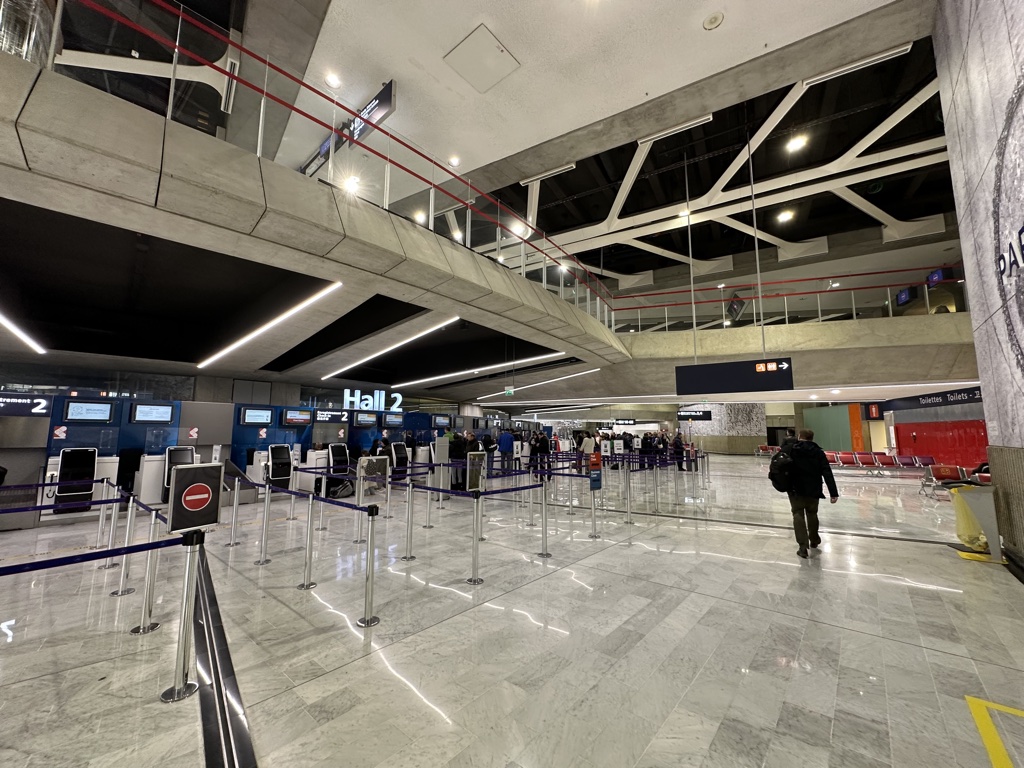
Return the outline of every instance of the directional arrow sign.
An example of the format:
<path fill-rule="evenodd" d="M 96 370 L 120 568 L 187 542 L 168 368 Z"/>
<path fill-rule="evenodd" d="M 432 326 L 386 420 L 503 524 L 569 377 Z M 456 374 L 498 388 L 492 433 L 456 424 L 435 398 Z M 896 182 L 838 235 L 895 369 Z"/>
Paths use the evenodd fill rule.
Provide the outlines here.
<path fill-rule="evenodd" d="M 695 395 L 774 391 L 786 391 L 794 389 L 792 364 L 791 358 L 777 358 L 772 359 L 698 365 L 676 366 L 676 386 L 678 395 Z"/>

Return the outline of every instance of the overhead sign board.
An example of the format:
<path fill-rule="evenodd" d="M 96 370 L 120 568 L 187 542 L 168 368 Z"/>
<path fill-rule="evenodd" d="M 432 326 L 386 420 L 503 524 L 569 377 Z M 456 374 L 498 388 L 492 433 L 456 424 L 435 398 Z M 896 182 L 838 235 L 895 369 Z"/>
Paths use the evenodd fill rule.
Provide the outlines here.
<path fill-rule="evenodd" d="M 616 419 L 614 423 L 617 426 L 632 426 L 636 424 L 635 419 Z"/>
<path fill-rule="evenodd" d="M 792 390 L 794 386 L 793 381 L 793 366 L 790 358 L 776 358 L 770 359 L 682 366 L 676 366 L 676 395 L 692 395 Z"/>
<path fill-rule="evenodd" d="M 175 465 L 171 472 L 169 503 L 167 511 L 167 528 L 169 533 L 180 533 L 212 526 L 218 524 L 220 511 L 220 496 L 223 485 L 224 465 L 220 463 Z"/>
<path fill-rule="evenodd" d="M 392 80 L 384 84 L 380 92 L 364 106 L 357 117 L 342 123 L 337 132 L 332 132 L 321 144 L 314 153 L 299 169 L 305 175 L 312 177 L 320 170 L 330 157 L 332 138 L 336 152 L 348 141 L 343 134 L 348 134 L 356 141 L 363 141 L 373 129 L 394 112 L 395 106 L 394 81 Z M 350 144 L 353 148 L 356 144 Z"/>
<path fill-rule="evenodd" d="M 677 412 L 677 419 L 681 421 L 712 421 L 712 412 L 708 410 L 679 409 Z"/>
<path fill-rule="evenodd" d="M 981 387 L 970 387 L 961 389 L 897 399 L 888 401 L 881 406 L 882 411 L 891 411 L 906 410 L 983 402 Z"/>
<path fill-rule="evenodd" d="M 0 416 L 48 417 L 52 414 L 53 400 L 52 396 L 0 394 Z"/>

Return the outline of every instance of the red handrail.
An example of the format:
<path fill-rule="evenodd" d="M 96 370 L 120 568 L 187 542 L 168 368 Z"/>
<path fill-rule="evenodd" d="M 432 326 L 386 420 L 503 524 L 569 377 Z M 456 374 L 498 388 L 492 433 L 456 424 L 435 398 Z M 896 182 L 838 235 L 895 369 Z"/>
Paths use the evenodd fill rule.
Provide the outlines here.
<path fill-rule="evenodd" d="M 162 0 L 150 0 L 153 4 L 187 22 L 234 48 L 351 115 L 372 126 L 382 134 L 417 155 L 489 201 L 516 218 L 544 241 L 548 243 L 570 260 L 603 290 L 608 298 L 614 298 L 608 288 L 573 255 L 569 254 L 511 209 L 492 197 L 398 136 L 389 132 L 370 120 L 361 117 L 355 110 L 318 90 L 301 79 L 234 41 L 215 28 Z M 509 228 L 498 219 L 493 219 L 487 214 L 427 179 L 331 126 L 277 97 L 191 52 L 176 43 L 148 30 L 116 12 L 100 6 L 93 0 L 70 0 L 79 3 L 137 31 L 246 86 L 290 110 L 308 119 L 368 151 L 469 208 L 495 224 L 504 231 L 528 245 L 558 266 L 560 262 Z M 595 296 L 609 306 L 608 301 L 594 290 L 589 281 L 582 281 Z"/>

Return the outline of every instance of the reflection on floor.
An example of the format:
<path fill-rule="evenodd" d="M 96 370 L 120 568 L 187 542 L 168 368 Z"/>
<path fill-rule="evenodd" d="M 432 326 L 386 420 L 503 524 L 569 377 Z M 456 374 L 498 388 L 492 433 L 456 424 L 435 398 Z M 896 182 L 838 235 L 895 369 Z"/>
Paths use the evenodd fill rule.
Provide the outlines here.
<path fill-rule="evenodd" d="M 306 521 L 286 521 L 287 502 L 275 501 L 268 542 L 271 564 L 257 568 L 260 504 L 243 507 L 239 546 L 225 549 L 226 527 L 208 536 L 210 564 L 261 766 L 556 766 L 560 768 L 716 766 L 989 766 L 989 760 L 964 696 L 1024 708 L 1024 588 L 999 566 L 962 561 L 945 546 L 832 534 L 808 561 L 797 560 L 790 531 L 710 520 L 686 520 L 638 515 L 629 527 L 621 513 L 597 510 L 600 539 L 592 541 L 589 497 L 572 517 L 565 506 L 549 505 L 549 559 L 540 559 L 540 527 L 529 527 L 530 507 L 488 499 L 481 555 L 482 586 L 470 587 L 471 506 L 464 498 L 433 505 L 431 530 L 424 530 L 425 498 L 416 497 L 413 562 L 404 562 L 406 501 L 400 492 L 392 502 L 393 518 L 378 521 L 375 557 L 379 626 L 366 632 L 355 625 L 363 610 L 365 547 L 355 544 L 355 512 L 327 510 L 328 529 L 315 538 L 314 591 L 301 592 Z M 119 574 L 89 566 L 4 578 L 2 621 L 12 619 L 10 643 L 0 636 L 0 765 L 203 765 L 196 700 L 165 706 L 156 700 L 171 674 L 182 555 L 172 548 L 161 555 L 156 619 L 167 623 L 145 639 L 124 634 L 137 621 L 138 597 L 108 598 Z M 913 482 L 882 482 L 904 495 L 840 502 L 843 526 L 925 526 L 932 517 Z M 771 507 L 769 522 L 782 523 L 778 500 L 752 460 L 736 461 L 735 483 L 720 460 L 713 475 L 717 517 L 755 515 L 758 497 Z M 50 551 L 87 546 L 96 530 L 91 525 L 0 534 L 3 564 Z M 994 715 L 997 730 L 1012 759 L 1024 766 L 1024 720 L 1002 712 Z M 930 527 L 945 538 L 949 521 Z M 739 508 L 721 507 L 728 492 Z M 141 560 L 132 566 L 141 587 Z"/>

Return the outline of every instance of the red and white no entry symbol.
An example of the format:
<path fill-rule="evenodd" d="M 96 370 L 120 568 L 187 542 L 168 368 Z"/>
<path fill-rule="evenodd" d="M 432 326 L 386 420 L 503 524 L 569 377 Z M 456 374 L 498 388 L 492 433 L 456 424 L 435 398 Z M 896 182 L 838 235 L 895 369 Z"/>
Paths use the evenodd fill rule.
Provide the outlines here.
<path fill-rule="evenodd" d="M 185 508 L 193 512 L 202 510 L 212 501 L 212 490 L 208 485 L 201 483 L 196 483 L 186 488 L 182 496 L 182 503 Z"/>

